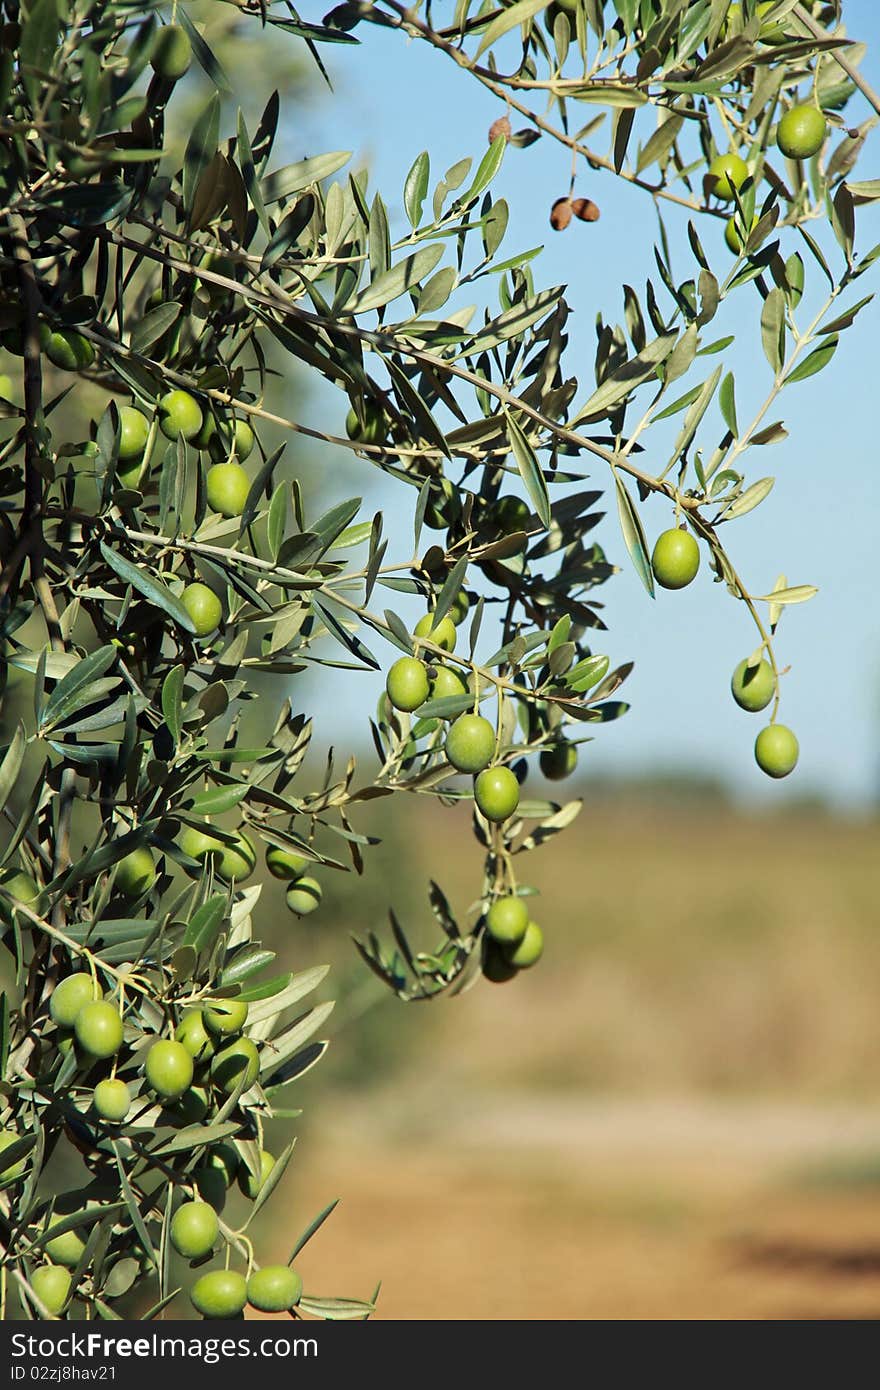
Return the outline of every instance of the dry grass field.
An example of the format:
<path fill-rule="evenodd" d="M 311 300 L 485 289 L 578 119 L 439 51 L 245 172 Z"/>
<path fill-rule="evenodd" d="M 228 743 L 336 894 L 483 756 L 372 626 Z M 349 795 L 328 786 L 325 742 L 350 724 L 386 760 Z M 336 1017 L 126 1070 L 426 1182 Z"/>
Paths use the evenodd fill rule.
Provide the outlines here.
<path fill-rule="evenodd" d="M 880 1118 L 863 1110 L 655 1100 L 570 1107 L 496 1098 L 466 1115 L 447 1109 L 434 1137 L 407 1142 L 371 1136 L 367 1112 L 308 1151 L 288 1188 L 296 1227 L 328 1198 L 343 1193 L 343 1202 L 300 1261 L 308 1286 L 320 1291 L 342 1290 L 367 1297 L 379 1274 L 383 1281 L 377 1316 L 395 1319 L 611 1319 L 874 1318 L 880 1315 L 880 1183 L 866 1184 L 858 1155 L 880 1152 Z"/>

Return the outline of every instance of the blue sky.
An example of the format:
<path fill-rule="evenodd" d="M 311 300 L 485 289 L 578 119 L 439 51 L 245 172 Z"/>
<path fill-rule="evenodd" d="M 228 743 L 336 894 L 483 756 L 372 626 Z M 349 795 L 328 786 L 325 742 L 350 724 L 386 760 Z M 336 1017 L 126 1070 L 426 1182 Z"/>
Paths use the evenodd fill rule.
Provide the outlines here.
<path fill-rule="evenodd" d="M 880 785 L 880 611 L 873 588 L 880 496 L 876 440 L 877 308 L 873 303 L 843 337 L 836 357 L 822 374 L 786 390 L 779 404 L 791 436 L 782 444 L 745 455 L 748 480 L 771 474 L 778 479 L 773 494 L 759 509 L 726 528 L 726 540 L 740 572 L 755 593 L 766 592 L 781 571 L 791 583 L 815 582 L 821 591 L 811 603 L 786 610 L 778 637 L 778 658 L 793 669 L 785 679 L 780 719 L 795 729 L 801 742 L 801 766 L 786 784 L 770 784 L 754 766 L 751 747 L 762 718 L 738 711 L 727 692 L 731 669 L 756 643 L 748 614 L 703 569 L 690 589 L 650 600 L 629 564 L 613 509 L 597 534 L 607 553 L 624 571 L 601 591 L 609 629 L 600 646 L 615 662 L 633 658 L 637 666 L 623 693 L 633 707 L 625 719 L 601 728 L 581 761 L 586 772 L 634 774 L 660 766 L 718 773 L 738 796 L 767 802 L 817 789 L 844 808 L 867 805 Z M 290 157 L 349 147 L 357 131 L 354 167 L 368 165 L 392 216 L 392 235 L 405 231 L 400 193 L 407 170 L 423 147 L 432 150 L 433 177 L 467 154 L 478 160 L 486 148 L 486 130 L 503 106 L 429 47 L 361 25 L 359 49 L 324 48 L 336 96 L 311 92 L 309 108 L 289 136 Z M 509 150 L 493 190 L 511 204 L 506 252 L 545 245 L 534 269 L 537 285 L 565 283 L 573 312 L 568 370 L 590 381 L 596 311 L 615 322 L 621 317 L 621 283 L 639 286 L 652 274 L 656 221 L 649 198 L 606 173 L 580 172 L 576 190 L 600 203 L 602 220 L 555 234 L 546 221 L 551 202 L 567 191 L 570 158 L 557 143 L 543 138 L 525 151 Z M 734 296 L 740 306 L 723 322 L 742 334 L 728 364 L 735 368 L 740 416 L 749 418 L 769 387 L 769 370 L 756 344 L 757 294 L 747 289 Z M 379 677 L 334 677 L 332 715 L 318 721 L 319 739 L 334 742 L 356 734 L 381 687 Z M 866 0 L 851 0 L 845 7 L 851 31 L 869 44 L 865 75 L 880 87 L 880 12 Z M 407 555 L 412 492 L 377 489 L 373 470 L 354 483 L 389 507 L 389 529 L 400 537 L 398 559 Z M 880 217 L 860 209 L 858 246 L 863 252 L 880 238 Z M 671 509 L 652 499 L 642 513 L 650 537 L 671 523 Z M 880 137 L 868 145 L 857 177 L 877 177 Z M 315 402 L 315 413 L 338 423 L 339 398 Z M 673 258 L 681 278 L 692 266 L 683 248 Z M 723 223 L 704 232 L 708 246 L 719 246 Z M 795 250 L 797 234 L 787 231 L 783 250 Z M 870 273 L 859 284 L 860 294 L 874 289 Z M 677 226 L 674 216 L 667 223 L 675 247 Z M 608 137 L 600 133 L 595 146 L 604 152 Z M 591 475 L 597 486 L 608 482 L 598 470 Z M 709 257 L 725 265 L 723 247 Z M 867 114 L 860 98 L 854 120 Z"/>

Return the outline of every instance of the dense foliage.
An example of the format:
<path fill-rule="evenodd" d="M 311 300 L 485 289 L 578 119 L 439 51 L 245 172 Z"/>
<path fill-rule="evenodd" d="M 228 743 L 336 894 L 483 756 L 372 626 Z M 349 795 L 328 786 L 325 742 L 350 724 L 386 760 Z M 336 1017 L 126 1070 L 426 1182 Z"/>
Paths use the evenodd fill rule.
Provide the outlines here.
<path fill-rule="evenodd" d="M 859 49 L 838 33 L 836 6 L 696 0 L 517 0 L 517 4 L 345 3 L 314 23 L 288 5 L 240 7 L 239 26 L 265 26 L 326 70 L 335 44 L 354 44 L 376 24 L 428 45 L 504 102 L 484 150 L 441 174 L 420 154 L 402 188 L 405 231 L 342 151 L 274 163 L 282 103 L 270 95 L 256 128 L 228 119 L 231 83 L 211 42 L 211 13 L 113 0 L 4 0 L 0 48 L 0 329 L 4 351 L 0 485 L 2 673 L 28 679 L 31 706 L 4 738 L 0 798 L 6 831 L 0 899 L 9 968 L 2 1017 L 2 1294 L 8 1314 L 114 1317 L 113 1302 L 133 1289 L 144 1317 L 164 1307 L 181 1283 L 175 1254 L 207 1270 L 184 1278 L 199 1313 L 232 1318 L 250 1305 L 297 1316 L 366 1317 L 371 1304 L 305 1295 L 292 1263 L 326 1212 L 300 1237 L 288 1266 L 260 1268 L 247 1230 L 282 1175 L 292 1146 L 273 1158 L 263 1147 L 266 1120 L 293 1115 L 286 1088 L 321 1056 L 326 1003 L 300 1011 L 323 972 L 272 973 L 273 952 L 262 944 L 256 857 L 285 882 L 293 921 L 320 908 L 322 867 L 362 869 L 372 799 L 402 792 L 471 802 L 486 869 L 467 922 L 457 920 L 437 883 L 429 887 L 442 944 L 420 954 L 392 915 L 392 945 L 370 934 L 358 944 L 365 961 L 404 998 L 423 998 L 476 979 L 509 980 L 538 961 L 543 943 L 520 858 L 571 824 L 580 806 L 520 795 L 531 764 L 553 782 L 569 776 L 591 728 L 626 712 L 617 696 L 631 665 L 610 666 L 597 590 L 614 571 L 594 536 L 602 485 L 610 485 L 627 550 L 647 589 L 684 587 L 704 562 L 751 616 L 757 633 L 732 678 L 742 708 L 771 711 L 755 755 L 770 776 L 787 775 L 797 760 L 796 736 L 777 721 L 781 671 L 773 641 L 782 610 L 814 592 L 783 578 L 763 597 L 749 592 L 726 548 L 724 527 L 766 499 L 774 479 L 747 476 L 752 454 L 786 435 L 773 410 L 783 389 L 821 370 L 866 299 L 840 300 L 880 252 L 855 257 L 855 207 L 880 191 L 850 176 L 874 114 L 847 125 L 851 97 L 877 102 L 858 74 Z M 548 211 L 553 232 L 587 235 L 601 209 L 576 189 L 582 166 L 616 172 L 657 204 L 688 208 L 688 277 L 676 280 L 661 216 L 655 280 L 623 290 L 623 323 L 598 323 L 593 383 L 576 380 L 565 361 L 569 308 L 562 288 L 536 283 L 533 251 L 507 244 L 509 207 L 490 191 L 502 162 L 539 137 L 568 148 L 572 186 Z M 329 759 L 320 785 L 303 785 L 312 721 L 289 697 L 258 747 L 240 732 L 258 680 L 285 687 L 311 665 L 386 671 L 388 687 L 370 724 L 379 764 L 367 772 Z M 350 452 L 412 492 L 413 548 L 352 497 L 311 516 L 281 448 L 263 447 L 267 426 Z M 766 398 L 745 410 L 712 322 L 732 295 L 754 296 L 754 329 L 770 368 Z M 337 391 L 340 427 L 331 435 L 276 403 L 286 362 Z M 194 61 L 217 88 L 185 133 L 175 123 L 176 93 Z M 668 528 L 649 545 L 638 506 L 652 492 L 668 500 Z M 53 1196 L 52 1163 L 75 1161 L 86 1168 L 82 1185 Z M 237 1176 L 247 1203 L 242 1221 L 223 1220 L 227 1190 Z M 699 226 L 722 218 L 726 233 L 721 266 Z M 389 605 L 399 593 L 420 600 L 414 629 Z"/>

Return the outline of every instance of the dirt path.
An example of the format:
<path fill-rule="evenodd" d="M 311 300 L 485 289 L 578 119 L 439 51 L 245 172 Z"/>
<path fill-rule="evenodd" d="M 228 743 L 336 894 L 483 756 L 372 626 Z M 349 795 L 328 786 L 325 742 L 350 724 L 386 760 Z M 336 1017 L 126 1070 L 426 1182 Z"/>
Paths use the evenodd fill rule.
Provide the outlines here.
<path fill-rule="evenodd" d="M 435 1095 L 403 1104 L 399 1092 L 391 1100 L 333 1107 L 346 1117 L 345 1127 L 305 1138 L 288 1186 L 292 1229 L 340 1193 L 345 1200 L 299 1261 L 310 1290 L 365 1295 L 383 1278 L 379 1317 L 396 1319 L 633 1319 L 877 1317 L 880 1312 L 880 1115 L 865 1108 L 722 1103 L 679 1099 L 575 1103 L 569 1099 L 504 1100 L 486 1096 L 463 1107 Z M 865 1182 L 869 1156 L 874 1155 L 874 1183 Z"/>

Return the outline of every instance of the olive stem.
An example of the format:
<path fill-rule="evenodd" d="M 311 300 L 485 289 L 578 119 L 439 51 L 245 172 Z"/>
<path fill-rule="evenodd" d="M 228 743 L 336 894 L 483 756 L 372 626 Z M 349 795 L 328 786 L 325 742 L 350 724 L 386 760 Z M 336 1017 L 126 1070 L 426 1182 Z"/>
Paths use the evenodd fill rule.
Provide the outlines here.
<path fill-rule="evenodd" d="M 448 374 L 486 393 L 503 404 L 517 409 L 553 436 L 611 464 L 613 452 L 589 438 L 549 418 L 507 389 L 489 381 L 445 358 L 400 342 L 386 333 L 367 329 L 336 319 L 333 331 L 357 338 L 380 351 L 399 350 L 414 361 L 423 363 L 442 375 Z M 285 296 L 274 297 L 248 288 L 229 278 L 151 250 L 119 233 L 100 228 L 96 233 L 103 238 L 128 247 L 169 266 L 180 273 L 206 279 L 238 294 L 247 300 L 269 307 L 308 326 L 323 328 L 326 321 L 320 316 L 299 308 Z M 201 393 L 239 411 L 298 432 L 362 452 L 372 450 L 383 454 L 401 452 L 390 446 L 371 446 L 314 431 L 216 389 L 207 389 Z M 627 461 L 618 465 L 651 490 L 674 498 L 676 490 L 668 482 L 662 484 Z M 168 380 L 185 388 L 198 390 L 198 384 L 188 377 L 163 365 L 162 370 Z M 132 360 L 155 366 L 159 365 L 118 341 L 109 345 Z M 99 347 L 108 348 L 107 339 L 83 327 L 82 333 Z M 685 498 L 683 506 L 696 505 Z"/>
<path fill-rule="evenodd" d="M 33 926 L 60 943 L 73 953 L 86 961 L 93 978 L 97 981 L 95 956 L 85 947 L 81 947 L 63 931 L 58 929 L 34 912 L 23 903 L 17 903 L 15 910 L 25 916 Z M 119 982 L 126 980 L 132 987 L 145 994 L 149 992 L 147 988 L 136 983 L 137 977 L 129 973 L 122 972 L 102 961 L 100 966 L 101 970 Z"/>
<path fill-rule="evenodd" d="M 830 55 L 865 97 L 876 113 L 880 116 L 880 97 L 866 80 L 840 49 L 832 49 Z M 813 37 L 822 40 L 828 38 L 828 32 L 814 20 L 801 3 L 797 3 L 790 12 L 809 32 Z M 854 39 L 847 42 L 854 43 Z"/>
<path fill-rule="evenodd" d="M 154 545 L 171 550 L 184 551 L 237 560 L 247 567 L 259 570 L 270 570 L 276 575 L 301 583 L 304 577 L 294 571 L 279 569 L 272 562 L 201 543 L 171 539 L 162 535 L 121 528 L 130 541 Z M 471 660 L 450 652 L 424 638 L 418 641 L 441 661 L 448 660 L 458 663 L 479 674 L 492 684 L 528 699 L 534 698 L 535 692 L 527 687 L 523 687 L 494 674 Z M 318 591 L 387 634 L 392 631 L 385 619 L 352 602 L 339 593 L 323 584 L 315 587 Z M 582 701 L 549 693 L 545 698 L 559 704 L 582 707 Z"/>
<path fill-rule="evenodd" d="M 664 184 L 654 184 L 624 169 L 617 170 L 612 160 L 600 155 L 558 129 L 530 108 L 510 95 L 508 88 L 557 92 L 563 95 L 567 85 L 583 90 L 584 82 L 577 79 L 557 81 L 550 83 L 499 75 L 476 65 L 461 51 L 420 20 L 396 0 L 385 1 L 400 17 L 399 28 L 416 31 L 418 35 L 472 74 L 484 87 L 519 113 L 536 128 L 583 157 L 593 167 L 612 172 L 655 197 L 713 216 L 724 216 L 722 212 L 709 208 L 695 199 L 684 198 L 669 191 Z M 598 91 L 608 83 L 620 84 L 619 78 L 597 80 L 592 84 Z"/>
<path fill-rule="evenodd" d="M 824 303 L 808 326 L 804 334 L 798 334 L 792 321 L 792 330 L 795 341 L 793 348 L 774 381 L 770 391 L 748 428 L 734 443 L 731 453 L 726 460 L 728 464 L 733 462 L 744 450 L 769 409 L 786 384 L 790 374 L 804 348 L 810 345 L 814 338 L 816 330 L 825 316 L 833 306 L 844 285 L 840 283 L 834 287 Z"/>

